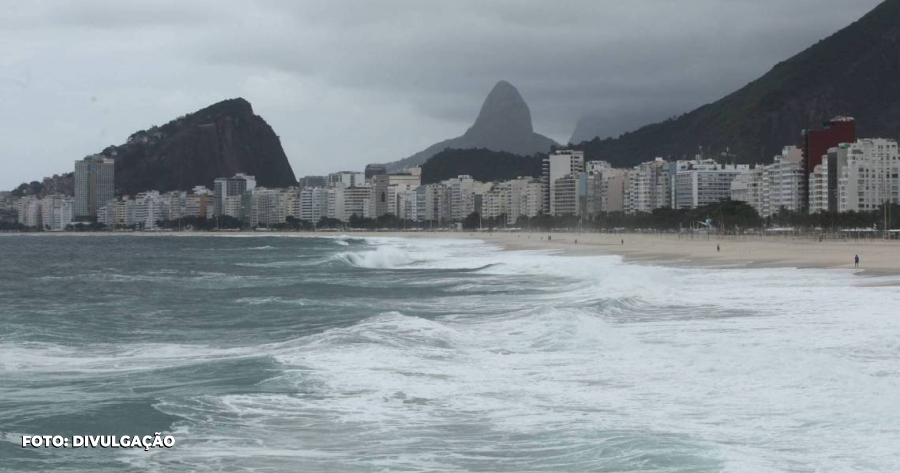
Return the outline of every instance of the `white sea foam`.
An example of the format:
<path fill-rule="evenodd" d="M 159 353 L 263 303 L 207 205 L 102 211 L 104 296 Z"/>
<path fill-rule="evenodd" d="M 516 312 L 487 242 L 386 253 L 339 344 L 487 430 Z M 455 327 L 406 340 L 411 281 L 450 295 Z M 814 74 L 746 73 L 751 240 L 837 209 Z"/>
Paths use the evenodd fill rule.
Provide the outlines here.
<path fill-rule="evenodd" d="M 728 471 L 779 471 L 808 468 L 812 471 L 895 471 L 900 469 L 900 411 L 895 400 L 900 388 L 899 320 L 895 314 L 900 297 L 896 287 L 864 287 L 849 272 L 783 269 L 679 269 L 623 264 L 619 258 L 554 256 L 532 252 L 493 252 L 489 259 L 496 264 L 481 272 L 500 276 L 529 275 L 570 280 L 561 293 L 529 296 L 531 308 L 485 319 L 468 316 L 430 320 L 393 313 L 379 315 L 351 327 L 332 330 L 279 349 L 275 358 L 286 366 L 298 366 L 297 386 L 316 386 L 320 396 L 283 398 L 256 404 L 252 396 L 230 400 L 230 409 L 266 409 L 300 417 L 326 412 L 343 422 L 366 426 L 374 436 L 454 422 L 483 422 L 495 429 L 527 436 L 551 432 L 614 430 L 671 433 L 713 449 Z M 404 252 L 433 255 L 409 267 L 455 267 L 434 255 L 462 253 L 461 249 L 404 243 Z M 504 304 L 499 300 L 484 300 L 485 304 Z"/>

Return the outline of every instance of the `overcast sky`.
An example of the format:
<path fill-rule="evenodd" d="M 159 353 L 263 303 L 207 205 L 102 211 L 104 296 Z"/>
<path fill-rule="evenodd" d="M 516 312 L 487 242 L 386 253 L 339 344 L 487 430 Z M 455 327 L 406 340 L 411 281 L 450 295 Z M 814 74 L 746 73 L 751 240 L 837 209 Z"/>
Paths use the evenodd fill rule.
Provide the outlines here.
<path fill-rule="evenodd" d="M 460 135 L 472 123 L 487 92 L 502 78 L 518 88 L 531 108 L 536 130 L 560 142 L 568 141 L 580 116 L 588 114 L 653 122 L 716 99 L 763 74 L 774 65 L 849 24 L 878 4 L 880 0 L 591 0 L 573 1 L 454 0 L 450 1 L 390 0 L 251 1 L 247 0 L 81 0 L 75 1 L 3 0 L 0 11 L 0 190 L 74 168 L 73 161 L 123 141 L 134 131 L 163 123 L 228 97 L 244 96 L 278 133 L 297 177 L 401 159 L 440 140 Z"/>

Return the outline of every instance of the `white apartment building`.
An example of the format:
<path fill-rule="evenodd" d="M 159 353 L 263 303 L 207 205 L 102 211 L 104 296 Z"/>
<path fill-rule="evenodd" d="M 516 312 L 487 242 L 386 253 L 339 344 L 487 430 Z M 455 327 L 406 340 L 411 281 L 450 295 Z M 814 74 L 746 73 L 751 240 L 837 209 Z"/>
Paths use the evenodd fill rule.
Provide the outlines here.
<path fill-rule="evenodd" d="M 18 217 L 18 223 L 30 228 L 39 228 L 43 225 L 42 212 L 42 201 L 35 196 L 25 196 L 16 201 L 16 209 Z"/>
<path fill-rule="evenodd" d="M 290 191 L 283 189 L 270 189 L 258 187 L 245 193 L 243 204 L 243 220 L 246 225 L 252 228 L 280 224 L 285 222 L 287 215 Z"/>
<path fill-rule="evenodd" d="M 759 215 L 764 216 L 771 215 L 768 213 L 768 198 L 769 178 L 767 166 L 758 165 L 753 168 L 741 173 L 736 176 L 731 185 L 731 200 L 746 202 L 756 210 Z"/>
<path fill-rule="evenodd" d="M 644 212 L 648 213 L 657 208 L 671 207 L 671 198 L 669 171 L 669 163 L 661 158 L 657 158 L 653 161 L 642 163 L 628 172 L 628 181 L 625 193 L 625 212 L 631 214 L 639 212 Z"/>
<path fill-rule="evenodd" d="M 512 188 L 510 181 L 503 181 L 495 184 L 491 190 L 482 196 L 482 217 L 486 219 L 495 219 L 505 215 L 509 223 L 511 211 L 510 207 Z M 515 217 L 511 219 L 515 222 Z"/>
<path fill-rule="evenodd" d="M 396 214 L 400 219 L 416 221 L 418 217 L 417 206 L 417 193 L 416 188 L 408 188 L 404 189 L 396 190 Z"/>
<path fill-rule="evenodd" d="M 362 185 L 362 186 L 343 188 L 343 201 L 344 203 L 343 214 L 347 222 L 353 214 L 361 218 L 375 218 L 375 188 L 370 185 Z"/>
<path fill-rule="evenodd" d="M 900 202 L 900 159 L 897 141 L 888 139 L 861 139 L 847 148 L 847 162 L 838 180 L 839 211 L 870 211 L 878 208 L 887 202 L 896 204 Z"/>
<path fill-rule="evenodd" d="M 749 165 L 733 165 L 717 164 L 714 160 L 707 159 L 703 160 L 681 161 L 676 163 L 676 172 L 674 178 L 674 209 L 690 209 L 719 202 L 731 198 L 732 181 L 740 174 L 750 170 Z"/>
<path fill-rule="evenodd" d="M 809 213 L 813 214 L 821 212 L 826 212 L 830 209 L 829 202 L 829 178 L 828 180 L 829 170 L 828 159 L 823 159 L 822 163 L 816 166 L 809 177 Z"/>
<path fill-rule="evenodd" d="M 74 199 L 58 194 L 47 196 L 41 201 L 41 210 L 42 226 L 44 230 L 51 231 L 63 231 L 67 225 L 71 224 L 74 216 Z"/>
<path fill-rule="evenodd" d="M 801 168 L 802 164 L 802 150 L 793 146 L 784 147 L 781 155 L 775 156 L 773 164 L 769 167 L 769 209 L 770 215 L 778 212 L 782 207 L 790 211 L 798 211 L 802 208 L 803 202 L 802 195 L 804 188 L 802 180 L 805 178 Z"/>
<path fill-rule="evenodd" d="M 305 188 L 300 190 L 298 200 L 300 208 L 293 215 L 299 219 L 311 222 L 316 223 L 323 217 L 328 217 L 328 190 L 324 188 L 315 187 L 313 188 Z"/>
<path fill-rule="evenodd" d="M 170 221 L 177 220 L 185 216 L 186 196 L 186 192 L 178 191 L 164 193 L 161 197 L 164 202 L 164 220 L 168 220 Z"/>
<path fill-rule="evenodd" d="M 513 225 L 520 216 L 525 216 L 531 218 L 536 217 L 542 212 L 543 188 L 542 183 L 538 180 L 530 178 L 521 177 L 515 180 L 507 181 L 510 190 L 509 195 L 508 215 L 507 224 Z"/>
<path fill-rule="evenodd" d="M 446 180 L 442 182 L 450 191 L 450 198 L 451 220 L 455 222 L 461 221 L 466 217 L 475 211 L 475 181 L 470 175 L 461 175 L 456 178 Z"/>
<path fill-rule="evenodd" d="M 164 220 L 165 218 L 164 210 L 165 204 L 158 191 L 150 191 L 137 194 L 128 207 L 128 217 L 125 225 L 132 226 L 139 230 L 154 230 L 158 229 L 157 222 Z"/>
<path fill-rule="evenodd" d="M 557 215 L 555 208 L 555 187 L 557 180 L 569 175 L 577 175 L 583 173 L 585 169 L 584 160 L 584 152 L 572 150 L 557 150 L 544 159 L 543 166 L 544 201 L 543 206 L 545 213 L 552 215 Z"/>
<path fill-rule="evenodd" d="M 417 195 L 417 221 L 435 221 L 440 223 L 449 221 L 451 216 L 450 199 L 450 195 L 449 188 L 443 184 L 430 184 L 420 186 L 416 189 Z"/>

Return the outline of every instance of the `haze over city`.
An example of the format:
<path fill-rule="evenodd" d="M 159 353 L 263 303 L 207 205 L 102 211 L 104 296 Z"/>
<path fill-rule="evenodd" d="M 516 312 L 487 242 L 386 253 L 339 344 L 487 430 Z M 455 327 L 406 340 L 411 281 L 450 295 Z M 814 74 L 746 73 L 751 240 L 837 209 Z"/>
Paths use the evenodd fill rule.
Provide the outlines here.
<path fill-rule="evenodd" d="M 856 20 L 879 1 L 690 1 L 676 2 L 562 2 L 527 4 L 520 2 L 262 2 L 95 1 L 75 2 L 4 2 L 0 10 L 0 100 L 4 105 L 0 123 L 5 131 L 0 137 L 0 189 L 70 170 L 74 160 L 125 140 L 132 132 L 156 125 L 229 97 L 245 97 L 279 134 L 296 175 L 319 174 L 404 158 L 438 141 L 461 134 L 473 121 L 487 92 L 500 78 L 514 83 L 531 107 L 535 130 L 561 143 L 568 142 L 581 116 L 612 117 L 604 132 L 612 135 L 680 113 L 718 98 L 756 78 L 781 61 Z"/>

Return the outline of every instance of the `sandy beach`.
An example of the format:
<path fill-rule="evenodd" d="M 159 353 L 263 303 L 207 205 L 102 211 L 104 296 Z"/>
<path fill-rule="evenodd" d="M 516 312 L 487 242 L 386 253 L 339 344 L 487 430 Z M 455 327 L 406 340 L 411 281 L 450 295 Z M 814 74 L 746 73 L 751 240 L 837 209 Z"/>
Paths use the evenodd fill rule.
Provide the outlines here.
<path fill-rule="evenodd" d="M 649 235 L 643 234 L 619 234 L 523 232 L 514 233 L 496 232 L 356 232 L 351 235 L 368 236 L 474 238 L 492 242 L 511 250 L 559 250 L 569 254 L 591 254 L 622 255 L 628 262 L 701 267 L 784 267 L 858 270 L 862 276 L 900 275 L 900 241 L 888 241 L 880 239 L 852 239 L 841 241 L 822 241 L 773 237 L 758 239 L 719 238 L 715 236 L 691 238 L 674 234 Z M 855 269 L 854 258 L 857 254 L 860 259 L 859 267 Z"/>
<path fill-rule="evenodd" d="M 558 250 L 570 254 L 588 254 L 621 255 L 629 262 L 680 266 L 708 267 L 784 267 L 858 270 L 858 274 L 867 276 L 900 275 L 900 240 L 887 241 L 880 239 L 850 239 L 842 241 L 818 241 L 810 239 L 795 239 L 781 237 L 751 238 L 688 237 L 671 234 L 650 235 L 625 233 L 621 234 L 525 232 L 389 232 L 242 232 L 216 233 L 194 232 L 94 233 L 54 233 L 18 234 L 23 237 L 62 236 L 91 236 L 114 235 L 132 237 L 155 236 L 219 236 L 292 237 L 341 236 L 378 237 L 479 239 L 499 245 L 510 250 Z M 858 269 L 854 267 L 854 255 L 859 255 L 860 261 Z M 14 238 L 17 234 L 3 234 Z"/>

